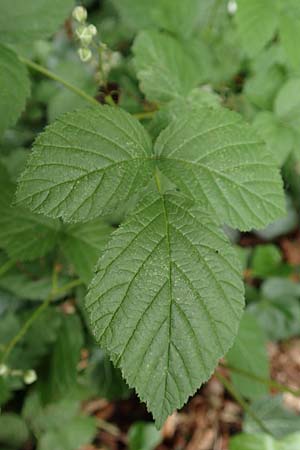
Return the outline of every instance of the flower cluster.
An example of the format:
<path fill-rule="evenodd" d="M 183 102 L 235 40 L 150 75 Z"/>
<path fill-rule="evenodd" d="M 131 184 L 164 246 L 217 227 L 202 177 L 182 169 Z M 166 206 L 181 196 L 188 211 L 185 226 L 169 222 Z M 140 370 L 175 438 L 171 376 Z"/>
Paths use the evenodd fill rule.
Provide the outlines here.
<path fill-rule="evenodd" d="M 24 383 L 28 385 L 34 383 L 37 379 L 37 375 L 35 371 L 31 369 L 26 371 L 10 369 L 6 364 L 0 364 L 0 377 L 14 376 L 23 378 Z"/>
<path fill-rule="evenodd" d="M 100 84 L 105 84 L 111 70 L 119 65 L 121 60 L 121 53 L 113 51 L 104 43 L 100 41 L 95 42 L 95 38 L 98 34 L 98 31 L 95 25 L 87 23 L 88 14 L 86 9 L 80 5 L 74 8 L 72 15 L 75 22 L 75 35 L 81 45 L 78 51 L 79 56 L 82 62 L 91 62 L 97 63 L 98 69 L 97 78 Z M 94 58 L 93 50 L 97 53 L 98 59 Z"/>

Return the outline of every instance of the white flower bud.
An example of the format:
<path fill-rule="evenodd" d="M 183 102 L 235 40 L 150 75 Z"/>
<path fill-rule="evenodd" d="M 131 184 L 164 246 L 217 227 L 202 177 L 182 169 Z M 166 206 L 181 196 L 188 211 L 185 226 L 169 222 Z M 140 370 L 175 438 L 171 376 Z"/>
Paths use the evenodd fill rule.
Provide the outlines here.
<path fill-rule="evenodd" d="M 8 374 L 9 370 L 7 365 L 5 364 L 0 364 L 0 376 L 6 376 Z"/>
<path fill-rule="evenodd" d="M 238 6 L 236 0 L 229 0 L 228 4 L 227 5 L 227 10 L 230 15 L 234 15 L 237 11 Z"/>
<path fill-rule="evenodd" d="M 29 384 L 27 385 L 34 383 L 37 379 L 37 375 L 35 371 L 36 370 L 28 370 L 24 373 L 24 377 L 23 377 L 25 384 Z"/>
<path fill-rule="evenodd" d="M 81 26 L 75 31 L 75 32 L 78 38 L 83 46 L 88 47 L 92 41 L 93 37 L 89 29 L 89 27 Z"/>
<path fill-rule="evenodd" d="M 73 18 L 77 21 L 81 23 L 85 22 L 87 18 L 87 11 L 84 7 L 80 6 L 76 6 L 78 7 L 75 7 L 72 13 Z"/>
<path fill-rule="evenodd" d="M 91 23 L 88 27 L 88 28 L 90 35 L 94 37 L 95 36 L 96 36 L 98 31 L 97 30 L 96 26 L 92 24 Z"/>
<path fill-rule="evenodd" d="M 92 53 L 90 49 L 86 48 L 79 48 L 78 51 L 79 56 L 81 60 L 81 61 L 85 62 L 89 61 L 92 57 Z"/>

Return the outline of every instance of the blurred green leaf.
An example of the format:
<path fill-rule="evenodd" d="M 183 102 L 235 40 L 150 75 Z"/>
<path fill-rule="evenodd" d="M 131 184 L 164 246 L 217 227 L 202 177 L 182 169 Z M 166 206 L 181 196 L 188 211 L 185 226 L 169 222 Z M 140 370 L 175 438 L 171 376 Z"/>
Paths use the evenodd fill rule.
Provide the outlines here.
<path fill-rule="evenodd" d="M 129 445 L 129 450 L 154 450 L 157 446 L 162 440 L 162 436 L 153 423 L 137 422 L 133 425 L 132 425 L 128 433 Z"/>
<path fill-rule="evenodd" d="M 295 413 L 284 408 L 282 401 L 282 396 L 278 395 L 278 396 L 262 398 L 255 401 L 251 404 L 251 408 L 256 415 L 261 421 L 269 432 L 276 438 L 279 439 L 296 432 L 300 430 L 300 416 Z M 261 430 L 256 422 L 247 413 L 244 420 L 243 429 L 247 433 L 252 434 L 259 433 Z"/>
<path fill-rule="evenodd" d="M 28 439 L 29 437 L 29 432 L 25 422 L 16 414 L 9 413 L 5 413 L 0 415 L 0 446 L 5 445 L 14 449 L 19 450 Z"/>
<path fill-rule="evenodd" d="M 265 245 L 259 245 L 255 247 L 251 260 L 251 267 L 252 273 L 254 277 L 265 278 L 271 275 L 276 274 L 276 272 L 280 266 L 282 260 L 282 256 L 280 250 L 276 246 L 271 244 Z"/>
<path fill-rule="evenodd" d="M 229 365 L 233 367 L 262 378 L 269 378 L 269 364 L 265 337 L 260 326 L 255 317 L 246 311 L 241 321 L 239 331 L 233 346 L 226 355 L 226 359 Z M 237 373 L 233 370 L 231 376 L 232 381 L 237 390 L 244 396 L 248 398 L 254 399 L 267 394 L 269 390 L 267 386 L 241 374 Z"/>

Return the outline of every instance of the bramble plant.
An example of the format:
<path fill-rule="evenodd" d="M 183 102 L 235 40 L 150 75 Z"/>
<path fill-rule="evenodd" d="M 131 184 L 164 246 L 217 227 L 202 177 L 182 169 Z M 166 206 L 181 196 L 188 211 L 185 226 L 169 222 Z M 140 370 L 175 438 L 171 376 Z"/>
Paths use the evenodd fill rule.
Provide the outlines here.
<path fill-rule="evenodd" d="M 127 44 L 125 51 L 114 43 L 107 29 L 108 44 L 83 5 L 74 7 L 72 0 L 2 0 L 0 19 L 0 133 L 7 144 L 7 129 L 14 126 L 30 96 L 30 84 L 35 105 L 44 94 L 49 104 L 49 125 L 42 131 L 40 125 L 25 167 L 23 155 L 8 164 L 1 158 L 0 245 L 9 257 L 3 261 L 3 274 L 11 270 L 16 261 L 33 262 L 53 252 L 52 269 L 47 271 L 48 281 L 40 283 L 37 299 L 44 293 L 45 301 L 28 317 L 2 353 L 1 377 L 20 377 L 26 384 L 36 383 L 37 375 L 31 364 L 44 350 L 39 348 L 30 365 L 15 371 L 7 361 L 15 348 L 50 304 L 81 284 L 89 287 L 82 311 L 98 344 L 153 415 L 157 427 L 161 428 L 168 416 L 181 407 L 214 372 L 221 358 L 227 354 L 234 367 L 238 358 L 234 344 L 244 312 L 244 290 L 240 257 L 228 237 L 227 227 L 243 231 L 260 230 L 285 215 L 285 199 L 280 167 L 294 149 L 298 134 L 299 117 L 293 113 L 300 110 L 300 98 L 287 99 L 300 83 L 296 76 L 288 80 L 280 65 L 284 61 L 293 71 L 300 56 L 290 34 L 300 20 L 300 9 L 296 1 L 278 1 L 275 9 L 272 1 L 247 0 L 212 2 L 208 8 L 199 0 L 154 0 L 115 0 L 111 2 L 117 12 Z M 59 334 L 57 348 L 49 364 L 58 372 L 49 382 L 51 393 L 62 392 L 58 365 L 68 350 L 67 343 L 71 341 L 75 349 L 71 365 L 75 371 L 82 338 L 71 334 L 81 329 L 77 316 L 61 319 L 54 311 L 43 346 L 53 341 L 57 329 Z M 256 68 L 272 47 L 265 49 L 278 30 L 283 45 L 261 72 L 255 71 L 246 83 L 245 93 L 251 107 L 244 106 L 224 88 L 224 82 L 234 76 L 241 61 L 255 57 Z M 62 43 L 72 54 L 57 71 L 44 64 L 52 50 L 47 40 L 69 16 L 65 26 L 68 43 Z M 60 83 L 68 90 L 41 89 L 37 92 L 35 77 L 43 76 Z M 253 348 L 264 340 L 257 323 L 247 315 L 238 340 L 248 340 L 242 333 L 248 327 L 257 330 Z M 264 92 L 258 78 L 268 77 L 271 70 L 274 86 Z M 255 384 L 241 389 L 243 395 L 251 399 L 260 388 Z M 241 37 L 242 48 L 235 64 L 232 49 Z M 263 376 L 269 378 L 264 356 L 259 355 Z M 73 275 L 62 269 L 61 260 L 73 265 Z M 274 111 L 268 107 L 280 85 Z M 257 262 L 257 276 L 265 276 L 265 270 Z M 24 290 L 19 277 L 16 281 L 15 289 Z M 290 3 L 298 15 L 292 15 L 286 3 Z M 252 18 L 257 14 L 263 18 L 254 24 Z M 78 61 L 70 47 L 76 49 Z M 11 167 L 20 167 L 12 174 Z M 257 107 L 256 115 L 249 111 Z"/>

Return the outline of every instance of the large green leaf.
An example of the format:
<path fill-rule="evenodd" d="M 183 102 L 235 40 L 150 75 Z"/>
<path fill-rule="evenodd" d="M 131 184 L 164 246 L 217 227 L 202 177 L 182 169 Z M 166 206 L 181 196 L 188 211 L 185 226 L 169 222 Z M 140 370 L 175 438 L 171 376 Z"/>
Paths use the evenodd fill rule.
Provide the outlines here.
<path fill-rule="evenodd" d="M 91 285 L 86 304 L 95 336 L 101 347 L 108 351 L 114 363 L 120 368 L 129 385 L 134 388 L 153 414 L 159 428 L 173 410 L 182 406 L 201 384 L 209 378 L 219 359 L 231 345 L 236 334 L 243 308 L 243 288 L 240 277 L 239 262 L 233 250 L 220 230 L 202 210 L 192 207 L 186 199 L 176 195 L 151 193 L 140 204 L 135 214 L 122 226 L 115 233 L 98 265 L 98 271 Z"/>
<path fill-rule="evenodd" d="M 151 142 L 146 132 L 139 122 L 127 113 L 119 109 L 105 106 L 68 113 L 60 117 L 57 121 L 38 137 L 34 147 L 34 151 L 29 160 L 27 168 L 21 177 L 17 196 L 18 200 L 27 205 L 34 211 L 53 217 L 62 217 L 67 221 L 83 221 L 91 219 L 112 210 L 126 200 L 151 177 Z"/>
<path fill-rule="evenodd" d="M 27 260 L 32 260 L 44 255 L 53 248 L 56 242 L 60 225 L 58 221 L 52 220 L 33 213 L 22 207 L 18 206 L 11 206 L 14 199 L 15 187 L 14 183 L 0 179 L 0 247 L 6 250 L 10 257 L 14 259 Z"/>
<path fill-rule="evenodd" d="M 272 38 L 277 27 L 278 19 L 276 4 L 274 8 L 274 0 L 237 0 L 237 9 L 236 20 L 241 41 L 246 52 L 249 56 L 253 56 L 263 49 L 263 48 Z"/>
<path fill-rule="evenodd" d="M 265 338 L 261 329 L 254 316 L 246 312 L 241 322 L 239 332 L 233 346 L 228 353 L 226 357 L 229 364 L 234 367 L 242 370 L 250 374 L 267 379 L 269 375 L 268 360 Z M 268 390 L 267 386 L 241 374 L 232 371 L 231 374 L 232 382 L 243 396 L 250 398 L 256 398 L 268 394 Z"/>
<path fill-rule="evenodd" d="M 1 0 L 1 11 L 0 20 L 1 40 L 6 43 L 18 46 L 32 42 L 36 40 L 46 38 L 57 31 L 58 27 L 64 22 L 71 10 L 74 0 L 14 0 L 13 2 L 9 0 Z"/>
<path fill-rule="evenodd" d="M 0 44 L 0 136 L 4 130 L 10 126 L 14 125 L 25 106 L 26 99 L 29 94 L 30 86 L 29 80 L 26 68 L 19 60 L 16 54 L 11 50 Z M 1 20 L 2 14 L 2 5 L 1 3 L 0 26 L 0 33 L 2 38 Z"/>
<path fill-rule="evenodd" d="M 224 109 L 212 109 L 204 108 L 196 112 L 184 113 L 173 122 L 161 133 L 156 142 L 155 149 L 160 169 L 184 192 L 211 209 L 220 222 L 245 230 L 253 228 L 260 228 L 283 214 L 285 209 L 282 185 L 279 172 L 265 146 L 256 135 L 252 128 L 242 121 L 239 115 Z"/>
<path fill-rule="evenodd" d="M 187 95 L 191 89 L 195 87 L 200 77 L 197 67 L 180 42 L 171 36 L 155 31 L 142 31 L 137 37 L 134 43 L 133 50 L 135 56 L 134 61 L 141 89 L 146 95 L 149 100 L 161 102 L 165 102 Z"/>

